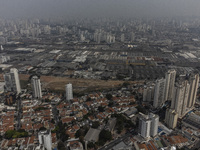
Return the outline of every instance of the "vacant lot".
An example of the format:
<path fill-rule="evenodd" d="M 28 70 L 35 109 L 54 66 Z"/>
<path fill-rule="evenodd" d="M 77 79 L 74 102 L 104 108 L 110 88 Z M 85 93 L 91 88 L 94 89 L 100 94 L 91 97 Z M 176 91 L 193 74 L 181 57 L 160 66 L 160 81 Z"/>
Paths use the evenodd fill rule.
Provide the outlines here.
<path fill-rule="evenodd" d="M 87 92 L 91 91 L 108 89 L 115 88 L 120 86 L 125 82 L 123 81 L 108 80 L 108 81 L 103 80 L 85 79 L 78 78 L 78 79 L 62 77 L 46 76 L 41 76 L 40 79 L 41 79 L 42 87 L 48 89 L 55 91 L 64 91 L 65 89 L 65 85 L 68 83 L 72 83 L 73 87 L 73 90 L 76 92 Z M 27 82 L 29 79 L 29 75 L 21 74 L 19 76 L 21 81 L 24 83 L 29 83 Z M 131 84 L 135 83 L 137 82 L 132 81 L 128 82 Z"/>

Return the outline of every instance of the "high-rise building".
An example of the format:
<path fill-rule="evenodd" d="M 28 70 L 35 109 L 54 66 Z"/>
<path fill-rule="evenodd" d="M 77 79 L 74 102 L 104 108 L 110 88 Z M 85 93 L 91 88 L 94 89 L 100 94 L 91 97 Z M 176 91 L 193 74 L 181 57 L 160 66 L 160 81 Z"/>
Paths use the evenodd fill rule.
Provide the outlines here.
<path fill-rule="evenodd" d="M 143 115 L 145 114 L 140 113 L 139 120 L 139 134 L 144 138 L 150 138 L 150 132 L 151 124 L 151 120 L 148 115 Z"/>
<path fill-rule="evenodd" d="M 4 49 L 2 45 L 0 47 L 1 52 L 2 51 L 4 50 Z"/>
<path fill-rule="evenodd" d="M 135 35 L 132 31 L 130 37 L 131 37 L 130 41 L 133 42 L 135 39 Z"/>
<path fill-rule="evenodd" d="M 47 150 L 52 150 L 52 142 L 51 131 L 47 130 L 43 131 L 40 131 L 38 134 L 39 143 L 43 146 L 45 146 L 43 147 Z"/>
<path fill-rule="evenodd" d="M 188 102 L 188 98 L 190 86 L 187 80 L 183 81 L 179 81 L 179 83 L 176 83 L 174 89 L 173 97 L 171 103 L 171 109 L 173 109 L 177 112 L 179 117 L 183 117 L 185 115 L 186 111 L 186 107 Z"/>
<path fill-rule="evenodd" d="M 66 100 L 68 101 L 72 99 L 73 99 L 73 93 L 72 84 L 70 83 L 66 85 Z"/>
<path fill-rule="evenodd" d="M 199 82 L 199 75 L 197 74 L 192 74 L 189 79 L 190 87 L 189 95 L 187 107 L 192 108 L 194 106 L 196 98 L 198 88 Z"/>
<path fill-rule="evenodd" d="M 171 109 L 167 109 L 166 112 L 165 117 L 165 121 L 168 127 L 173 129 L 177 126 L 178 114 L 175 110 Z"/>
<path fill-rule="evenodd" d="M 150 132 L 150 136 L 154 137 L 158 134 L 158 130 L 159 116 L 152 113 L 151 112 L 149 116 L 151 120 L 151 127 Z"/>
<path fill-rule="evenodd" d="M 80 41 L 83 42 L 85 41 L 85 38 L 82 32 L 80 35 Z"/>
<path fill-rule="evenodd" d="M 166 82 L 165 85 L 165 92 L 164 101 L 168 100 L 172 100 L 174 88 L 175 81 L 176 75 L 176 71 L 173 69 L 169 70 L 165 75 Z"/>
<path fill-rule="evenodd" d="M 150 85 L 145 86 L 143 92 L 143 102 L 149 102 L 153 101 L 154 95 L 154 87 L 155 85 L 154 84 L 150 84 Z"/>
<path fill-rule="evenodd" d="M 152 113 L 148 114 L 150 115 L 144 115 L 146 114 L 139 113 L 139 133 L 143 138 L 147 138 L 147 139 L 151 136 L 153 137 L 157 135 L 158 131 L 159 116 Z"/>
<path fill-rule="evenodd" d="M 184 94 L 183 105 L 182 106 L 181 117 L 185 116 L 185 115 L 188 111 L 187 105 L 189 96 L 190 86 L 189 82 L 186 80 L 184 82 L 185 89 Z"/>
<path fill-rule="evenodd" d="M 4 92 L 5 88 L 4 90 L 5 82 L 0 82 L 0 94 L 4 93 Z"/>
<path fill-rule="evenodd" d="M 125 40 L 125 35 L 123 34 L 121 34 L 121 42 L 124 42 Z"/>
<path fill-rule="evenodd" d="M 147 95 L 149 87 L 148 89 L 148 87 L 144 87 L 143 94 L 143 102 L 146 102 L 147 100 Z"/>
<path fill-rule="evenodd" d="M 36 98 L 42 98 L 42 94 L 41 87 L 40 79 L 36 76 L 34 76 L 31 78 L 31 82 L 33 93 L 33 97 Z"/>
<path fill-rule="evenodd" d="M 6 91 L 16 92 L 18 95 L 21 91 L 20 81 L 19 79 L 18 70 L 15 68 L 11 68 L 9 73 L 6 73 L 4 76 Z"/>
<path fill-rule="evenodd" d="M 154 96 L 153 106 L 156 108 L 160 106 L 161 106 L 164 101 L 165 87 L 165 81 L 166 83 L 165 79 L 161 78 L 163 79 L 160 79 L 156 80 L 156 82 Z"/>

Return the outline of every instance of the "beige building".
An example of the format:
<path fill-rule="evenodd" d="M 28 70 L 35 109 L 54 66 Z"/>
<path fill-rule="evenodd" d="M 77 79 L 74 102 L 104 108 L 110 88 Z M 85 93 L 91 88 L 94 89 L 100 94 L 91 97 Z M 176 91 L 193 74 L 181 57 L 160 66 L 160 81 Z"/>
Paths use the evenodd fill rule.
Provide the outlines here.
<path fill-rule="evenodd" d="M 171 109 L 167 109 L 166 112 L 165 117 L 165 121 L 168 126 L 168 127 L 173 129 L 177 126 L 178 114 L 175 110 Z"/>

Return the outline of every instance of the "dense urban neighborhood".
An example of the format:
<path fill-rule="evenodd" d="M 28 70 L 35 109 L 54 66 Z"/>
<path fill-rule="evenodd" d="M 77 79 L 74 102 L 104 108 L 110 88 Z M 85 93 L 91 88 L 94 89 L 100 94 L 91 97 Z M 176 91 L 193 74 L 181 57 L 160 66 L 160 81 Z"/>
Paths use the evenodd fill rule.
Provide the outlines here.
<path fill-rule="evenodd" d="M 199 85 L 200 57 L 200 18 L 192 17 L 191 18 L 157 19 L 120 19 L 122 20 L 103 18 L 74 20 L 54 19 L 0 19 L 0 146 L 0 150 L 77 150 L 177 150 L 187 150 L 191 149 L 198 150 L 200 146 L 200 98 Z"/>

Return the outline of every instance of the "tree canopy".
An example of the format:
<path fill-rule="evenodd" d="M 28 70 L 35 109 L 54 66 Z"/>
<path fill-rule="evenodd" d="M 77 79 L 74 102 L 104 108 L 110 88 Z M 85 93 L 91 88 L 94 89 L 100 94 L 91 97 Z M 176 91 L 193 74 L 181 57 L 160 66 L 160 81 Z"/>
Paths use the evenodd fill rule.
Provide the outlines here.
<path fill-rule="evenodd" d="M 27 132 L 24 130 L 17 130 L 19 131 L 13 130 L 8 130 L 7 132 L 6 130 L 5 137 L 6 139 L 19 138 L 23 137 L 27 137 L 28 136 L 28 132 Z"/>
<path fill-rule="evenodd" d="M 112 140 L 112 135 L 110 131 L 104 129 L 100 132 L 99 137 L 99 143 L 105 144 L 106 142 Z"/>

